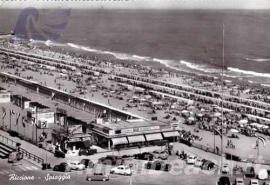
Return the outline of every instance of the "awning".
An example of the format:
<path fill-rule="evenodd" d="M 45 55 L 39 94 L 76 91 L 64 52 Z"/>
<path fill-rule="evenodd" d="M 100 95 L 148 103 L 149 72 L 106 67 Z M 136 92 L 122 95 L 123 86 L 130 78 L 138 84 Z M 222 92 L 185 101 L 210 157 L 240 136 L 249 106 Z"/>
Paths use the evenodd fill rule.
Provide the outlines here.
<path fill-rule="evenodd" d="M 126 137 L 121 137 L 117 138 L 113 138 L 111 139 L 113 143 L 113 145 L 127 144 L 128 142 Z"/>
<path fill-rule="evenodd" d="M 179 132 L 177 131 L 173 131 L 175 132 L 172 131 L 170 132 L 163 132 L 164 137 L 167 137 L 165 138 L 169 137 L 180 136 Z"/>
<path fill-rule="evenodd" d="M 162 137 L 161 133 L 156 133 L 154 134 L 147 134 L 145 135 L 147 140 L 148 141 L 161 140 L 164 138 Z"/>
<path fill-rule="evenodd" d="M 135 136 L 130 136 L 128 137 L 129 143 L 143 142 L 145 142 L 145 139 L 143 135 L 139 135 Z"/>

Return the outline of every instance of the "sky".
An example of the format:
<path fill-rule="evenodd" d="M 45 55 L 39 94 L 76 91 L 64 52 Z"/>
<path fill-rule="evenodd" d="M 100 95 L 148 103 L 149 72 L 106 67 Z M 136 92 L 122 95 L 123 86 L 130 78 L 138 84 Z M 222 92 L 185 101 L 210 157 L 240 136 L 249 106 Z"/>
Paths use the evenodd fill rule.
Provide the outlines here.
<path fill-rule="evenodd" d="M 101 8 L 108 9 L 170 9 L 270 9 L 270 0 L 83 0 L 36 0 L 1 0 L 0 3 L 0 8 L 24 8 L 28 7 L 45 8 L 78 8 L 97 9 Z"/>

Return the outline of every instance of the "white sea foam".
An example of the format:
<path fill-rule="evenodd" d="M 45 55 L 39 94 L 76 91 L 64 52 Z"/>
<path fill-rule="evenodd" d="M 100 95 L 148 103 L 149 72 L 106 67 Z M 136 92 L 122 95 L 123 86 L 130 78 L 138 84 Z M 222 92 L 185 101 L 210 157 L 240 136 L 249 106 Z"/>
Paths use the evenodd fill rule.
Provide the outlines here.
<path fill-rule="evenodd" d="M 204 65 L 200 65 L 196 64 L 181 60 L 180 63 L 191 69 L 192 69 L 208 73 L 220 73 L 221 71 L 220 69 L 210 68 L 209 67 L 209 66 Z"/>
<path fill-rule="evenodd" d="M 270 61 L 270 59 L 257 59 L 245 58 L 246 60 L 250 61 L 263 62 Z"/>
<path fill-rule="evenodd" d="M 77 49 L 81 47 L 77 45 L 72 43 L 68 43 L 66 44 L 74 48 L 78 48 Z"/>
<path fill-rule="evenodd" d="M 132 57 L 136 59 L 143 60 L 148 60 L 149 58 L 150 57 L 143 56 L 133 55 Z"/>
<path fill-rule="evenodd" d="M 270 84 L 261 84 L 261 86 L 270 87 Z"/>
<path fill-rule="evenodd" d="M 237 68 L 228 67 L 227 70 L 239 73 L 250 75 L 261 77 L 270 77 L 270 74 L 268 73 L 262 73 L 251 71 L 242 70 Z"/>
<path fill-rule="evenodd" d="M 50 39 L 49 41 L 48 39 L 44 44 L 47 46 L 49 46 L 51 43 Z"/>
<path fill-rule="evenodd" d="M 99 52 L 98 50 L 86 47 L 82 47 L 83 50 L 96 53 L 100 53 Z"/>

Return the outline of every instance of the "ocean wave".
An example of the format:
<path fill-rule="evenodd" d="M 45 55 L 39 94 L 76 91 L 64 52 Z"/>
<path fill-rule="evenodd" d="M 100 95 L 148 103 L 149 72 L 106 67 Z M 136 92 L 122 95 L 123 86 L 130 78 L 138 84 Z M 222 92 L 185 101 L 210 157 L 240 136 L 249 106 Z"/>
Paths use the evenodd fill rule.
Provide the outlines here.
<path fill-rule="evenodd" d="M 251 75 L 259 77 L 270 77 L 270 74 L 268 73 L 261 73 L 253 71 L 249 71 L 243 70 L 236 68 L 228 67 L 227 70 L 232 71 L 237 73 L 248 74 L 246 75 Z"/>
<path fill-rule="evenodd" d="M 204 65 L 200 65 L 185 61 L 181 60 L 180 63 L 191 69 L 197 70 L 200 71 L 207 73 L 219 73 L 222 71 L 219 69 L 213 68 L 209 68 L 209 66 Z"/>
<path fill-rule="evenodd" d="M 77 49 L 81 47 L 77 45 L 72 43 L 68 43 L 66 44 L 74 48 L 78 48 Z"/>
<path fill-rule="evenodd" d="M 100 53 L 99 52 L 98 50 L 86 47 L 82 47 L 83 50 L 96 53 Z"/>
<path fill-rule="evenodd" d="M 270 61 L 270 59 L 257 59 L 245 58 L 246 60 L 250 61 L 263 62 Z"/>
<path fill-rule="evenodd" d="M 134 55 L 131 57 L 136 58 L 140 60 L 148 60 L 149 58 L 150 57 L 142 56 Z"/>

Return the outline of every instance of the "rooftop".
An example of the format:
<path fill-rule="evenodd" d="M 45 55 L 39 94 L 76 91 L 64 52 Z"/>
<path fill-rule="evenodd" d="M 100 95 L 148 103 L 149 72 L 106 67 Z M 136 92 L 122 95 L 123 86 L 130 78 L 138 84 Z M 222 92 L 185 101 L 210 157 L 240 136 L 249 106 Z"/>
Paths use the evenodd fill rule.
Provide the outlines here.
<path fill-rule="evenodd" d="M 97 125 L 106 127 L 113 130 L 118 130 L 132 128 L 145 127 L 162 126 L 167 126 L 169 125 L 163 122 L 157 121 L 147 121 L 145 120 L 132 122 L 124 121 L 123 120 L 116 123 L 114 122 L 106 122 L 102 124 L 95 124 Z"/>

